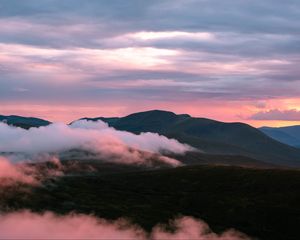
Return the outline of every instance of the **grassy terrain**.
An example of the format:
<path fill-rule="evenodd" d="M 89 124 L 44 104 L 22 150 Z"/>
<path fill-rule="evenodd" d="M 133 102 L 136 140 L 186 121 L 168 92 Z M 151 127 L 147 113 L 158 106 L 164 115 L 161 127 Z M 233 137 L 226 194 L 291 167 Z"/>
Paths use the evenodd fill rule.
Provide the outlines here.
<path fill-rule="evenodd" d="M 300 205 L 300 172 L 296 170 L 278 170 L 272 169 L 264 170 L 229 167 L 190 166 L 173 169 L 166 169 L 151 171 L 130 171 L 119 173 L 110 172 L 105 174 L 100 172 L 90 175 L 75 175 L 49 180 L 42 186 L 26 192 L 16 193 L 12 188 L 0 193 L 2 210 L 29 208 L 35 211 L 50 210 L 59 213 L 65 213 L 73 211 L 83 213 L 91 213 L 104 218 L 113 219 L 125 217 L 149 230 L 159 222 L 165 222 L 171 218 L 182 215 L 192 216 L 203 219 L 211 226 L 214 231 L 222 231 L 229 228 L 235 228 L 251 236 L 259 237 L 260 239 L 285 240 L 299 239 Z"/>

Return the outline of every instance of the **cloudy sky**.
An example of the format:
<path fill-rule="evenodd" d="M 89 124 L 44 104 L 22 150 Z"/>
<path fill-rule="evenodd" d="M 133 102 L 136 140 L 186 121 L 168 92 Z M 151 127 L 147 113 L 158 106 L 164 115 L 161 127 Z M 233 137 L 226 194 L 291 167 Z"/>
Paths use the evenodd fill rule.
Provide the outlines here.
<path fill-rule="evenodd" d="M 0 114 L 14 114 L 39 117 L 65 122 L 84 116 L 121 116 L 138 111 L 154 109 L 162 109 L 225 121 L 243 121 L 255 126 L 266 125 L 288 125 L 300 123 L 300 0 L 151 0 L 42 0 L 0 0 Z"/>

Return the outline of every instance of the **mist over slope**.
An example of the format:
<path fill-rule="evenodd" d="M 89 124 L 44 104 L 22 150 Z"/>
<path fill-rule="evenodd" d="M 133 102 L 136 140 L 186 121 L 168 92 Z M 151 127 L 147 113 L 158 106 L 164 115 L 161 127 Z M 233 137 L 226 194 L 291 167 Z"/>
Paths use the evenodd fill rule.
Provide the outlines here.
<path fill-rule="evenodd" d="M 187 152 L 196 150 L 188 145 L 155 133 L 148 133 L 134 134 L 129 132 L 116 130 L 100 120 L 96 122 L 81 120 L 68 125 L 56 123 L 36 128 L 25 129 L 5 124 L 0 122 L 0 175 L 0 238 L 9 239 L 50 239 L 72 239 L 76 238 L 101 239 L 160 239 L 164 238 L 173 239 L 191 238 L 209 240 L 242 240 L 251 239 L 235 230 L 228 230 L 218 234 L 211 231 L 207 224 L 201 220 L 190 217 L 170 218 L 170 225 L 166 227 L 157 223 L 150 232 L 137 225 L 123 219 L 112 221 L 108 219 L 92 216 L 90 212 L 83 214 L 67 213 L 60 215 L 54 210 L 46 209 L 53 204 L 61 203 L 65 205 L 65 200 L 54 199 L 47 203 L 40 213 L 33 212 L 39 205 L 37 199 L 43 201 L 43 196 L 48 197 L 48 195 L 38 195 L 39 189 L 50 190 L 54 187 L 63 187 L 63 183 L 56 185 L 60 180 L 76 177 L 78 186 L 84 177 L 96 177 L 109 174 L 107 166 L 115 169 L 113 173 L 115 175 L 122 173 L 124 165 L 135 166 L 148 166 L 152 169 L 158 169 L 154 166 L 165 166 L 174 167 L 182 165 L 180 161 L 160 154 L 170 154 L 181 155 Z M 128 168 L 132 171 L 139 171 L 147 169 Z M 81 211 L 80 206 L 76 206 L 74 211 Z M 29 200 L 34 205 L 29 206 L 25 201 Z M 171 232 L 167 230 L 171 226 L 175 231 Z M 116 164 L 110 166 L 105 164 L 106 162 Z M 72 157 L 80 161 L 72 162 Z M 94 193 L 94 197 L 101 197 Z M 67 190 L 63 195 L 68 195 Z M 18 207 L 13 205 L 18 202 Z M 80 191 L 84 194 L 84 188 Z M 98 189 L 94 186 L 94 191 Z"/>
<path fill-rule="evenodd" d="M 261 131 L 246 124 L 240 123 L 226 123 L 204 118 L 195 118 L 185 114 L 177 115 L 171 112 L 155 110 L 144 112 L 136 113 L 123 117 L 113 117 L 107 118 L 103 117 L 91 118 L 84 118 L 80 120 L 97 121 L 104 121 L 110 126 L 118 130 L 130 132 L 136 134 L 144 133 L 148 132 L 157 133 L 164 136 L 178 140 L 179 142 L 188 144 L 200 150 L 205 154 L 219 156 L 240 156 L 247 157 L 256 161 L 267 163 L 271 165 L 278 165 L 292 167 L 300 167 L 300 149 L 281 143 L 281 139 L 274 139 L 268 136 Z M 24 127 L 24 123 L 16 122 L 11 125 Z M 41 126 L 37 123 L 36 127 Z"/>
<path fill-rule="evenodd" d="M 168 167 L 174 167 L 182 165 L 181 162 L 171 157 L 162 155 L 164 153 L 179 155 L 183 154 L 188 151 L 195 151 L 195 149 L 186 144 L 180 143 L 176 140 L 161 136 L 155 133 L 143 133 L 138 135 L 128 132 L 115 130 L 102 121 L 95 122 L 83 120 L 75 122 L 71 125 L 67 125 L 60 123 L 54 123 L 49 125 L 36 128 L 25 129 L 9 125 L 0 122 L 0 177 L 2 185 L 11 185 L 15 183 L 33 184 L 37 184 L 46 179 L 55 176 L 89 172 L 98 168 L 89 169 L 89 162 L 94 161 L 99 162 L 103 169 L 113 170 L 126 169 L 125 165 L 129 165 L 136 170 L 138 166 L 151 168 Z M 78 162 L 84 162 L 87 164 L 78 164 Z M 104 164 L 109 163 L 116 165 Z M 78 170 L 82 167 L 82 171 Z"/>
<path fill-rule="evenodd" d="M 123 131 L 118 131 L 110 127 L 105 123 L 100 121 L 96 122 L 82 120 L 75 122 L 71 125 L 56 123 L 44 127 L 32 128 L 27 130 L 2 123 L 0 123 L 0 152 L 5 153 L 22 153 L 29 154 L 54 153 L 58 153 L 74 149 L 79 149 L 89 151 L 97 154 L 108 161 L 117 161 L 122 163 L 129 162 L 136 163 L 143 162 L 144 155 L 140 152 L 146 152 L 156 154 L 163 152 L 167 152 L 179 154 L 184 154 L 185 152 L 195 150 L 186 144 L 181 144 L 176 140 L 161 136 L 155 133 L 142 133 L 138 135 Z M 165 161 L 175 165 L 180 162 L 166 157 L 160 157 L 161 161 Z"/>
<path fill-rule="evenodd" d="M 155 117 L 148 116 L 145 120 L 141 115 L 135 116 L 133 123 L 130 116 L 125 123 L 118 118 L 100 119 L 76 121 L 69 125 L 58 123 L 27 129 L 0 123 L 0 238 L 18 238 L 23 235 L 31 239 L 43 238 L 47 235 L 57 239 L 67 236 L 88 238 L 119 238 L 123 236 L 145 239 L 182 239 L 188 237 L 195 239 L 214 240 L 241 240 L 250 238 L 236 231 L 228 230 L 232 228 L 240 230 L 250 236 L 257 236 L 263 239 L 280 239 L 283 233 L 279 232 L 279 225 L 288 230 L 287 239 L 294 239 L 298 202 L 296 198 L 299 181 L 299 173 L 295 170 L 256 170 L 257 166 L 268 168 L 272 166 L 246 156 L 211 154 L 194 147 L 206 145 L 187 144 L 172 138 L 180 132 L 179 136 L 190 139 L 192 134 L 203 136 L 204 127 L 200 124 L 200 134 L 196 131 L 199 127 L 197 120 L 194 129 L 189 115 L 177 115 L 168 113 L 168 118 L 164 118 L 165 112 L 154 113 Z M 107 124 L 130 127 L 136 128 L 129 131 L 117 130 Z M 215 167 L 211 164 L 247 166 L 252 168 Z M 223 144 L 210 141 L 212 149 Z M 209 128 L 207 134 L 217 134 Z M 213 227 L 210 231 L 205 221 Z M 161 223 L 169 225 L 161 228 Z M 221 130 L 217 128 L 217 133 L 222 134 Z M 177 231 L 168 232 L 170 228 Z M 154 129 L 160 129 L 158 134 Z M 148 129 L 152 131 L 144 133 Z"/>
<path fill-rule="evenodd" d="M 135 133 L 148 132 L 155 132 L 171 138 L 175 138 L 181 142 L 186 143 L 192 146 L 200 149 L 206 153 L 211 154 L 234 155 L 242 155 L 269 163 L 287 166 L 300 167 L 300 149 L 289 146 L 279 142 L 269 137 L 257 129 L 243 123 L 226 123 L 204 118 L 193 118 L 186 114 L 178 115 L 171 112 L 155 110 L 145 112 L 135 113 L 122 118 L 115 118 L 101 119 L 117 129 Z M 100 118 L 91 118 L 88 120 L 96 120 Z"/>

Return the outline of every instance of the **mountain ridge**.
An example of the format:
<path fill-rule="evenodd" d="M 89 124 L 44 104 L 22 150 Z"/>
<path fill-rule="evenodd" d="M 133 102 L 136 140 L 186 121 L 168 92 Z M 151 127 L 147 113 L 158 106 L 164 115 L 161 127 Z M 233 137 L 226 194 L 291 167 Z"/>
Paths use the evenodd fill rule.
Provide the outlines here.
<path fill-rule="evenodd" d="M 270 137 L 278 141 L 288 145 L 300 148 L 300 125 L 292 125 L 294 126 L 276 127 L 263 127 L 259 128 L 260 130 Z"/>
<path fill-rule="evenodd" d="M 0 115 L 0 122 L 3 122 L 9 125 L 12 125 L 18 127 L 25 128 L 23 129 L 28 129 L 32 127 L 37 127 L 46 126 L 50 124 L 51 124 L 51 122 L 40 118 L 30 117 L 26 117 L 15 115 L 11 115 L 7 116 L 3 115 Z"/>
<path fill-rule="evenodd" d="M 107 122 L 110 126 L 120 130 L 128 131 L 137 134 L 144 132 L 152 132 L 160 134 L 170 138 L 174 138 L 181 142 L 189 144 L 209 154 L 232 155 L 242 155 L 273 164 L 296 166 L 300 167 L 300 150 L 296 148 L 283 144 L 271 138 L 259 130 L 247 124 L 238 122 L 226 123 L 205 118 L 196 118 L 183 114 L 178 115 L 172 112 L 157 110 L 153 110 L 143 112 L 135 113 L 116 119 L 113 123 L 102 116 L 101 120 Z M 87 120 L 92 120 L 94 119 L 84 118 Z"/>
<path fill-rule="evenodd" d="M 188 144 L 202 151 L 201 153 L 216 156 L 242 156 L 264 162 L 268 164 L 292 167 L 300 167 L 300 149 L 282 143 L 268 136 L 260 130 L 244 123 L 238 122 L 227 123 L 206 118 L 196 118 L 186 114 L 176 114 L 172 112 L 160 110 L 152 110 L 130 114 L 124 117 L 109 117 L 81 118 L 80 120 L 98 121 L 100 120 L 105 122 L 110 126 L 118 130 L 126 131 L 138 134 L 144 132 L 153 132 L 167 137 L 176 139 L 180 142 Z M 18 117 L 23 121 L 7 122 L 9 124 L 28 129 L 36 124 L 36 127 L 52 124 L 51 122 L 36 118 L 30 118 Z"/>

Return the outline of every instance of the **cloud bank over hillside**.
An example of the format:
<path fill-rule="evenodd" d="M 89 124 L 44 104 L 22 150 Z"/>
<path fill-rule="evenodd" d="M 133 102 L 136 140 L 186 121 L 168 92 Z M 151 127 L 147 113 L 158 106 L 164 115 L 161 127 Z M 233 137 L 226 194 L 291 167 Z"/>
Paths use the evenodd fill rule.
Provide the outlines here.
<path fill-rule="evenodd" d="M 183 154 L 187 151 L 193 150 L 193 148 L 185 144 L 181 144 L 176 140 L 167 138 L 154 133 L 142 133 L 138 135 L 123 131 L 118 131 L 110 127 L 105 123 L 100 121 L 96 122 L 83 120 L 72 123 L 72 125 L 67 125 L 59 123 L 55 123 L 45 127 L 33 128 L 26 130 L 20 128 L 9 126 L 0 122 L 0 152 L 7 153 L 19 153 L 35 155 L 45 153 L 58 153 L 75 149 L 89 151 L 98 155 L 104 160 L 110 161 L 114 161 L 122 163 L 143 163 L 145 156 L 151 157 L 154 154 L 158 155 L 162 152 L 169 152 L 179 154 Z M 159 160 L 174 166 L 179 165 L 178 161 L 160 155 Z"/>
<path fill-rule="evenodd" d="M 3 185 L 9 185 L 15 183 L 36 184 L 40 180 L 52 176 L 63 174 L 65 168 L 60 165 L 60 157 L 66 160 L 73 160 L 74 158 L 81 161 L 88 160 L 92 160 L 122 164 L 150 166 L 164 165 L 165 166 L 178 166 L 182 164 L 174 159 L 161 155 L 161 152 L 167 152 L 179 154 L 183 154 L 194 149 L 188 145 L 179 143 L 177 140 L 167 138 L 154 133 L 142 133 L 138 135 L 123 131 L 118 131 L 110 127 L 105 123 L 101 121 L 95 122 L 82 120 L 73 123 L 72 125 L 67 125 L 60 123 L 55 123 L 45 127 L 33 128 L 27 130 L 2 123 L 0 123 L 0 179 Z M 36 163 L 49 162 L 54 166 L 42 169 L 36 165 L 28 163 Z"/>
<path fill-rule="evenodd" d="M 75 148 L 84 148 L 102 151 L 103 150 L 108 150 L 104 147 L 111 147 L 114 145 L 123 145 L 149 152 L 160 153 L 160 151 L 168 151 L 181 154 L 192 149 L 192 148 L 173 139 L 169 139 L 154 133 L 144 133 L 137 135 L 123 131 L 119 131 L 109 127 L 107 124 L 101 121 L 95 122 L 83 120 L 76 122 L 69 126 L 61 123 L 55 123 L 45 127 L 33 128 L 26 130 L 0 123 L 0 152 L 20 152 L 29 153 L 52 152 L 63 151 Z"/>
<path fill-rule="evenodd" d="M 1 187 L 13 184 L 17 182 L 28 184 L 35 184 L 36 182 L 35 178 L 32 176 L 36 173 L 34 169 L 29 167 L 22 164 L 14 164 L 6 158 L 2 157 L 0 157 L 0 187 Z"/>

